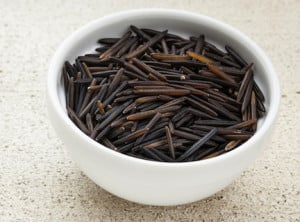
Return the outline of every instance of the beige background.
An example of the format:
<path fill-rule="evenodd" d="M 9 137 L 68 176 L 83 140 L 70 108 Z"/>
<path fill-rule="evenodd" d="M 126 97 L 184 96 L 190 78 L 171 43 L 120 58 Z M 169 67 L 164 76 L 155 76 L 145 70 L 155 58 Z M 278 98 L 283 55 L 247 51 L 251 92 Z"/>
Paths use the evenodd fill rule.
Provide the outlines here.
<path fill-rule="evenodd" d="M 288 1 L 259 0 L 249 1 L 216 1 L 212 0 L 198 1 L 185 0 L 177 1 L 142 0 L 130 1 L 123 0 L 115 1 L 103 0 L 85 1 L 81 0 L 71 1 L 56 0 L 42 1 L 24 1 L 0 0 L 0 153 L 0 221 L 211 221 L 300 221 L 300 142 L 299 135 L 300 67 L 300 0 Z M 47 69 L 51 57 L 61 41 L 81 26 L 94 19 L 110 13 L 122 10 L 143 7 L 158 7 L 183 9 L 211 16 L 234 26 L 249 36 L 259 44 L 270 57 L 280 77 L 282 90 L 281 94 L 282 102 L 278 124 L 273 137 L 259 159 L 230 186 L 211 197 L 188 205 L 172 207 L 156 207 L 134 204 L 118 198 L 106 192 L 83 175 L 65 151 L 62 143 L 57 137 L 49 123 L 45 106 L 45 93 Z"/>

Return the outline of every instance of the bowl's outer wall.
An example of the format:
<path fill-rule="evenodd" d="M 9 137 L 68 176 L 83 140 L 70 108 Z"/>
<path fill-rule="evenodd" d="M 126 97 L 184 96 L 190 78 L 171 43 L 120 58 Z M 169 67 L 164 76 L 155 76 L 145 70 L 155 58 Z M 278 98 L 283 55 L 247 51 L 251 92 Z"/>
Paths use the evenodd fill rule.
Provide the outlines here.
<path fill-rule="evenodd" d="M 51 120 L 56 131 L 66 146 L 73 160 L 77 163 L 84 173 L 96 183 L 106 190 L 122 198 L 139 203 L 154 205 L 174 205 L 192 202 L 206 197 L 220 190 L 232 182 L 255 158 L 259 152 L 263 141 L 259 141 L 254 149 L 249 149 L 238 156 L 218 162 L 212 165 L 202 165 L 191 167 L 162 168 L 138 164 L 122 159 L 117 159 L 108 153 L 101 152 L 101 150 L 90 146 L 83 140 L 72 132 L 68 126 L 60 124 L 60 120 L 54 113 L 53 108 L 49 105 L 49 111 Z"/>
<path fill-rule="evenodd" d="M 149 161 L 135 160 L 130 157 L 124 157 L 124 155 L 116 154 L 88 138 L 71 122 L 64 111 L 64 98 L 60 73 L 65 60 L 73 61 L 75 57 L 86 52 L 91 52 L 96 46 L 96 42 L 99 38 L 119 36 L 132 24 L 142 27 L 152 28 L 162 30 L 167 29 L 171 32 L 186 36 L 205 34 L 207 38 L 222 45 L 228 44 L 234 47 L 247 61 L 255 63 L 255 77 L 265 94 L 267 109 L 276 95 L 272 86 L 279 89 L 275 72 L 270 73 L 270 64 L 261 51 L 257 53 L 249 39 L 227 26 L 205 17 L 176 11 L 156 10 L 145 10 L 145 12 L 135 11 L 116 15 L 98 20 L 78 31 L 65 41 L 55 55 L 49 68 L 48 103 L 49 117 L 58 134 L 68 149 L 70 155 L 84 173 L 96 183 L 108 191 L 120 197 L 139 203 L 155 205 L 171 205 L 187 203 L 204 198 L 220 190 L 229 184 L 235 178 L 254 160 L 269 137 L 270 131 L 274 123 L 275 117 L 268 122 L 268 129 L 265 129 L 263 136 L 250 139 L 241 150 L 233 150 L 237 154 L 223 157 L 192 164 L 156 164 Z"/>

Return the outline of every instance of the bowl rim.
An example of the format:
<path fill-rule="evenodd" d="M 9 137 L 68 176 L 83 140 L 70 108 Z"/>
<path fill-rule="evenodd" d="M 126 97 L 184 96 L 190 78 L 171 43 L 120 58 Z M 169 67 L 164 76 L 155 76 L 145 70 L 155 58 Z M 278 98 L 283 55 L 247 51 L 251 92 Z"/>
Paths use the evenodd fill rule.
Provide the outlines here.
<path fill-rule="evenodd" d="M 90 22 L 78 29 L 70 35 L 63 41 L 55 52 L 51 60 L 48 71 L 47 84 L 47 100 L 48 106 L 51 104 L 54 108 L 53 110 L 63 123 L 61 124 L 66 124 L 72 131 L 75 134 L 82 139 L 93 148 L 108 154 L 123 161 L 127 161 L 139 164 L 147 165 L 153 167 L 161 167 L 174 168 L 191 167 L 214 164 L 218 162 L 238 156 L 242 152 L 252 147 L 257 140 L 261 140 L 274 123 L 278 114 L 280 102 L 280 89 L 278 76 L 270 60 L 260 47 L 252 40 L 244 34 L 235 28 L 223 22 L 204 15 L 182 10 L 170 9 L 160 9 L 152 8 L 150 9 L 135 9 L 118 12 L 106 15 Z M 230 36 L 235 36 L 239 38 L 253 50 L 264 66 L 268 74 L 266 78 L 268 83 L 270 84 L 270 105 L 263 124 L 250 139 L 235 149 L 231 151 L 212 158 L 198 161 L 186 162 L 161 162 L 141 159 L 133 157 L 114 151 L 95 141 L 81 131 L 71 120 L 65 112 L 59 101 L 57 81 L 60 77 L 62 73 L 56 73 L 55 70 L 59 63 L 64 52 L 72 47 L 72 44 L 76 42 L 80 36 L 84 36 L 88 30 L 93 30 L 101 24 L 118 22 L 127 17 L 145 15 L 145 13 L 157 16 L 181 17 L 186 20 L 191 19 L 203 22 L 214 27 L 230 33 Z"/>

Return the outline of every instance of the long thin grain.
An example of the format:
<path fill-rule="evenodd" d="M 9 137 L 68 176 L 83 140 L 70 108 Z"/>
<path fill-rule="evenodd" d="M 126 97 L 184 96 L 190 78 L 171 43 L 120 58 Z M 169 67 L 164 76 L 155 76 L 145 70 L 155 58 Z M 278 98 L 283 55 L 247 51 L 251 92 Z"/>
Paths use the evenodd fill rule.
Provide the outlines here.
<path fill-rule="evenodd" d="M 202 138 L 200 139 L 189 149 L 178 158 L 177 161 L 181 161 L 185 159 L 194 153 L 204 145 L 217 131 L 217 129 L 215 128 L 213 129 Z"/>

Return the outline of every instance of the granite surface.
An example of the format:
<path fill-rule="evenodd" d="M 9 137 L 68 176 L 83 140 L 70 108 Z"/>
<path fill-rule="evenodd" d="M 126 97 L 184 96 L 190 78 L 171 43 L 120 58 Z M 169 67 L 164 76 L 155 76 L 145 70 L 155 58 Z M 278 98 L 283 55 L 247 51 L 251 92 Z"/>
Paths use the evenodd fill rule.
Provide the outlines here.
<path fill-rule="evenodd" d="M 277 1 L 269 0 L 237 1 L 231 0 L 223 1 L 211 0 L 207 1 L 135 0 L 104 1 L 100 0 L 84 1 L 76 0 L 72 1 L 54 0 L 41 1 L 29 0 L 24 1 L 0 0 L 0 171 L 0 221 L 300 221 L 300 126 L 299 122 L 300 118 L 300 0 Z M 46 78 L 49 61 L 61 41 L 81 26 L 92 20 L 113 12 L 141 7 L 157 7 L 182 9 L 208 15 L 232 25 L 246 34 L 260 45 L 270 58 L 280 76 L 282 101 L 279 118 L 273 136 L 259 158 L 237 179 L 228 187 L 207 199 L 183 206 L 165 207 L 143 206 L 120 199 L 108 193 L 96 185 L 81 172 L 65 151 L 64 146 L 55 133 L 48 120 L 45 101 Z"/>

